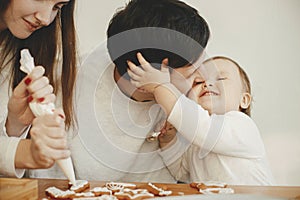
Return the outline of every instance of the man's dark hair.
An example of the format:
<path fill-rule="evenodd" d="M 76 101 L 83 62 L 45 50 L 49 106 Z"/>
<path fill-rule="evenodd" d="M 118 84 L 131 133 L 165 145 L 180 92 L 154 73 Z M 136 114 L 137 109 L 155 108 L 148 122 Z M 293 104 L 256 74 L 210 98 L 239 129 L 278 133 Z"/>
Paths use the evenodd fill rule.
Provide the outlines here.
<path fill-rule="evenodd" d="M 139 64 L 136 58 L 136 53 L 141 52 L 146 59 L 155 66 L 159 66 L 164 58 L 168 58 L 170 68 L 178 68 L 189 64 L 193 64 L 199 57 L 202 53 L 207 44 L 210 34 L 209 28 L 207 22 L 198 14 L 197 10 L 182 2 L 177 0 L 131 0 L 125 8 L 117 12 L 113 17 L 110 22 L 107 32 L 108 41 L 107 45 L 110 56 L 122 77 L 127 71 L 127 59 L 135 63 Z"/>

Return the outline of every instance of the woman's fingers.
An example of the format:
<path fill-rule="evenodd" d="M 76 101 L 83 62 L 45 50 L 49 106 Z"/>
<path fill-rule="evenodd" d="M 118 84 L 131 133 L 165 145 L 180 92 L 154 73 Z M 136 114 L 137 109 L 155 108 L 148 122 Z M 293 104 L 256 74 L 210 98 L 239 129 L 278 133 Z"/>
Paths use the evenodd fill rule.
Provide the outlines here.
<path fill-rule="evenodd" d="M 40 143 L 32 142 L 31 149 L 32 155 L 35 162 L 38 166 L 38 168 L 48 168 L 52 166 L 56 160 L 64 159 L 69 157 L 71 153 L 70 150 L 66 149 L 61 150 L 57 149 L 54 149 L 48 146 L 44 145 Z"/>
<path fill-rule="evenodd" d="M 25 77 L 17 86 L 14 90 L 14 95 L 17 97 L 24 97 L 28 95 L 28 93 L 35 98 L 40 98 L 44 96 L 53 92 L 53 87 L 49 84 L 49 80 L 45 75 L 44 77 L 45 70 L 42 66 L 38 66 L 34 68 L 32 72 Z"/>
<path fill-rule="evenodd" d="M 32 146 L 32 154 L 35 161 L 37 165 L 45 167 L 49 167 L 53 164 L 55 160 L 66 158 L 70 156 L 70 151 L 68 145 L 68 140 L 64 122 L 65 117 L 64 112 L 60 109 L 55 109 L 53 114 L 49 114 L 41 116 L 36 117 L 33 121 L 32 127 L 30 131 L 32 143 L 31 148 Z"/>
<path fill-rule="evenodd" d="M 47 77 L 43 76 L 35 80 L 29 85 L 27 86 L 27 90 L 31 93 L 35 93 L 40 90 L 42 90 L 42 89 L 47 87 L 49 84 L 49 79 Z M 47 88 L 50 89 L 52 88 Z M 52 90 L 53 92 L 53 87 Z"/>

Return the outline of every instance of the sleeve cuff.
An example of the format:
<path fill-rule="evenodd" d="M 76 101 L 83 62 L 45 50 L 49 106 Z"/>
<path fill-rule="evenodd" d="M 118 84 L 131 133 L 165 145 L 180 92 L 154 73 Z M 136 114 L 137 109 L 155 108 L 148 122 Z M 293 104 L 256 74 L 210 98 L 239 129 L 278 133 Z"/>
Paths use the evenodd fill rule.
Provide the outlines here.
<path fill-rule="evenodd" d="M 9 137 L 6 131 L 6 126 L 5 128 L 6 120 L 5 118 L 3 121 L 1 121 L 0 125 L 2 129 L 1 131 L 1 135 L 8 137 Z M 23 135 L 18 136 L 22 139 L 25 139 L 27 136 L 31 127 L 31 125 L 30 125 L 26 128 L 25 128 L 22 134 Z"/>
<path fill-rule="evenodd" d="M 188 148 L 190 145 L 190 143 L 179 134 L 177 133 L 176 135 L 177 139 L 175 143 L 167 148 L 161 149 L 158 152 L 159 154 L 163 159 L 166 165 L 169 165 L 176 161 L 177 159 L 181 157 Z"/>
<path fill-rule="evenodd" d="M 15 156 L 17 149 L 19 143 L 21 139 L 16 137 L 7 137 L 7 146 L 6 144 L 4 150 L 3 154 L 4 158 L 1 164 L 1 172 L 2 174 L 7 176 L 20 178 L 24 175 L 25 171 L 25 169 L 16 169 L 15 166 Z"/>

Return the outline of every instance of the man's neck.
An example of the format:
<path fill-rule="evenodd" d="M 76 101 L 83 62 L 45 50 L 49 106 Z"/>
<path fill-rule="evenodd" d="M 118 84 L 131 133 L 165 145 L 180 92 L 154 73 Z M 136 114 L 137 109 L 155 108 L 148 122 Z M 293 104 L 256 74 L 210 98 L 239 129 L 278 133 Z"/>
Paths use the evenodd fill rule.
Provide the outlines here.
<path fill-rule="evenodd" d="M 154 96 L 152 94 L 148 93 L 143 93 L 138 91 L 130 82 L 130 81 L 122 77 L 121 76 L 118 71 L 116 67 L 115 66 L 114 73 L 114 79 L 119 88 L 125 95 L 134 100 L 140 102 L 150 101 L 154 100 Z"/>

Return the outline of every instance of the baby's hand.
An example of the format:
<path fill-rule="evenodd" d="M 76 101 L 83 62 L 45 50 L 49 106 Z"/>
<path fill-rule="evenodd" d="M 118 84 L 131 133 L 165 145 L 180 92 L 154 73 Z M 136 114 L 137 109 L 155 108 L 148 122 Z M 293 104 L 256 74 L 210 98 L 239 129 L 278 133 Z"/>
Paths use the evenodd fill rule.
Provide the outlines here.
<path fill-rule="evenodd" d="M 173 125 L 168 122 L 167 121 L 164 127 L 161 131 L 161 134 L 158 136 L 160 148 L 163 148 L 169 144 L 176 136 L 177 131 Z"/>
<path fill-rule="evenodd" d="M 162 62 L 161 66 L 161 70 L 156 69 L 152 67 L 150 63 L 145 60 L 141 53 L 137 53 L 137 57 L 141 66 L 141 67 L 136 66 L 135 64 L 130 61 L 128 61 L 128 67 L 129 65 L 128 73 L 131 78 L 131 82 L 135 87 L 146 90 L 148 92 L 153 93 L 155 88 L 160 85 L 165 83 L 169 83 L 170 81 L 170 75 L 168 67 L 167 68 L 168 63 L 168 59 L 164 59 Z"/>

